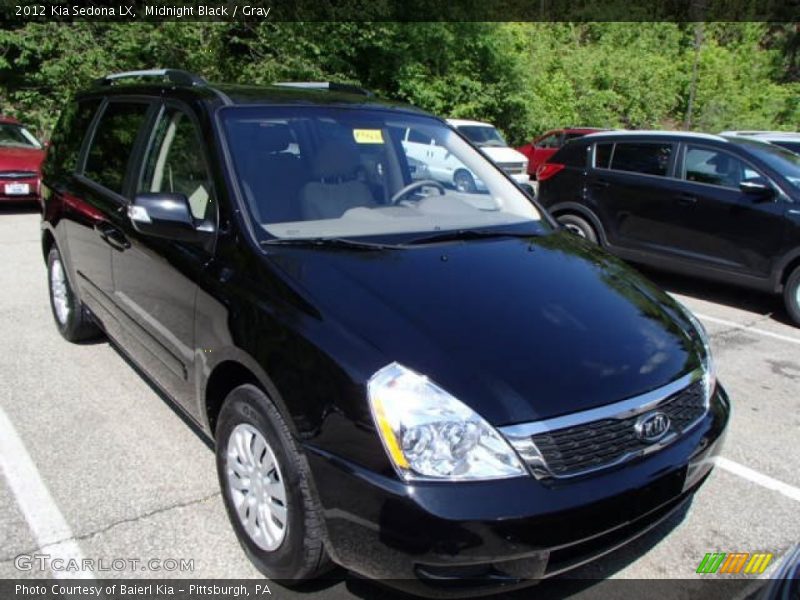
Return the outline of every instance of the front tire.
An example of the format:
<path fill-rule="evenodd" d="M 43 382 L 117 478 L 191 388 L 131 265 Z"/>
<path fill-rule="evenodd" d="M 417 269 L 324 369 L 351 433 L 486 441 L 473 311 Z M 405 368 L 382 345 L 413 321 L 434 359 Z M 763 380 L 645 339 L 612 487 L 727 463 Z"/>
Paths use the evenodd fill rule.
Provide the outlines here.
<path fill-rule="evenodd" d="M 240 544 L 251 561 L 265 576 L 289 586 L 314 578 L 328 570 L 331 564 L 324 547 L 322 517 L 312 492 L 309 468 L 283 417 L 266 395 L 254 385 L 247 384 L 235 388 L 227 397 L 220 413 L 216 430 L 216 464 L 225 507 Z"/>
<path fill-rule="evenodd" d="M 454 174 L 454 185 L 459 192 L 470 193 L 475 193 L 477 188 L 473 176 L 468 171 L 461 169 Z"/>
<path fill-rule="evenodd" d="M 557 221 L 563 225 L 568 231 L 595 244 L 598 244 L 598 234 L 592 225 L 583 217 L 573 214 L 565 214 L 557 217 Z"/>
<path fill-rule="evenodd" d="M 57 246 L 53 245 L 48 254 L 47 266 L 48 274 L 48 283 L 50 303 L 55 323 L 61 335 L 67 340 L 74 343 L 101 336 L 101 331 L 93 321 L 87 310 L 76 296 L 67 278 L 65 266 Z"/>
<path fill-rule="evenodd" d="M 800 265 L 793 270 L 789 277 L 784 288 L 784 302 L 788 313 L 791 319 L 796 326 L 800 326 Z"/>

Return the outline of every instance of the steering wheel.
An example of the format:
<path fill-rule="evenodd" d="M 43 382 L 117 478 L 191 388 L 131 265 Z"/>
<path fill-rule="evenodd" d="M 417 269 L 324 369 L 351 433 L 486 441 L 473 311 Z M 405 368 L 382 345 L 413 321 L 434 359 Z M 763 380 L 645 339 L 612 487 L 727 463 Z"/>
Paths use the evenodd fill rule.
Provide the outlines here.
<path fill-rule="evenodd" d="M 446 194 L 446 188 L 440 183 L 434 180 L 419 180 L 405 186 L 393 195 L 390 200 L 390 205 L 395 205 L 412 191 L 418 188 L 429 186 L 437 188 L 442 196 Z"/>

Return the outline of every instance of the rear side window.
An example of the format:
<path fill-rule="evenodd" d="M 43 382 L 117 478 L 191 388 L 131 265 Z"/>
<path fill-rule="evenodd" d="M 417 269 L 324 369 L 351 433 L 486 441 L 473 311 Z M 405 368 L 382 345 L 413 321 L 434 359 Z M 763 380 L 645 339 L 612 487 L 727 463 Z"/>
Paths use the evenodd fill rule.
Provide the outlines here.
<path fill-rule="evenodd" d="M 92 120 L 100 104 L 100 99 L 72 102 L 64 109 L 54 130 L 45 165 L 45 171 L 52 174 L 64 174 L 74 172 L 77 168 L 80 151 Z"/>
<path fill-rule="evenodd" d="M 664 143 L 629 142 L 616 142 L 611 158 L 610 169 L 615 170 L 662 176 L 667 175 L 673 148 L 672 144 Z"/>
<path fill-rule="evenodd" d="M 145 103 L 112 102 L 108 104 L 98 124 L 95 134 L 88 152 L 84 173 L 86 177 L 112 191 L 121 195 L 127 167 L 135 143 L 146 117 L 149 105 Z"/>
<path fill-rule="evenodd" d="M 582 167 L 586 167 L 588 146 L 582 143 L 567 143 L 558 151 L 550 161 L 551 162 L 566 165 L 564 166 Z"/>

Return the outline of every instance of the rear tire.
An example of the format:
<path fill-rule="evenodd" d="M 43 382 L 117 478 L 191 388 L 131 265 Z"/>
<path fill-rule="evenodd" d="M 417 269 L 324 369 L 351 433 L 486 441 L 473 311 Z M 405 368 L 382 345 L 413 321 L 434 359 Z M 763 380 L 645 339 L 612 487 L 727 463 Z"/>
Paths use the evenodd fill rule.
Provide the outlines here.
<path fill-rule="evenodd" d="M 800 265 L 793 270 L 789 277 L 784 288 L 784 302 L 788 313 L 791 319 L 796 326 L 800 326 Z"/>
<path fill-rule="evenodd" d="M 65 266 L 57 246 L 53 245 L 49 251 L 47 263 L 48 271 L 48 284 L 50 303 L 55 323 L 60 333 L 67 340 L 74 343 L 98 337 L 103 333 L 93 321 L 88 311 L 78 299 L 68 280 Z"/>
<path fill-rule="evenodd" d="M 598 244 L 598 234 L 594 227 L 583 217 L 573 214 L 564 214 L 557 217 L 557 221 L 563 225 L 568 231 L 595 244 Z"/>
<path fill-rule="evenodd" d="M 328 571 L 332 565 L 324 547 L 322 516 L 311 489 L 311 474 L 305 458 L 278 409 L 260 389 L 247 383 L 232 390 L 226 399 L 220 413 L 216 430 L 216 461 L 219 481 L 226 510 L 240 544 L 250 560 L 264 575 L 287 586 L 297 586 Z"/>

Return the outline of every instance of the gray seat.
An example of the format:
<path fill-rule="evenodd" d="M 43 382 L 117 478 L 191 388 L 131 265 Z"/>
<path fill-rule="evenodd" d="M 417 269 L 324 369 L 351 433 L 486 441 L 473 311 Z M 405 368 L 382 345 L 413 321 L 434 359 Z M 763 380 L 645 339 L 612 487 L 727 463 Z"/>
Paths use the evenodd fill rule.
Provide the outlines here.
<path fill-rule="evenodd" d="M 313 180 L 305 185 L 300 193 L 303 216 L 305 220 L 333 219 L 341 217 L 347 210 L 358 207 L 373 207 L 377 205 L 367 184 L 358 177 L 363 169 L 355 143 L 344 143 L 340 140 L 336 142 L 331 141 L 322 144 L 311 169 Z"/>
<path fill-rule="evenodd" d="M 249 150 L 245 167 L 244 184 L 245 192 L 254 211 L 262 223 L 273 223 L 297 221 L 302 219 L 299 201 L 299 193 L 302 186 L 307 180 L 301 160 L 294 153 L 285 152 L 294 139 L 289 126 L 281 124 L 251 126 L 249 138 Z"/>

